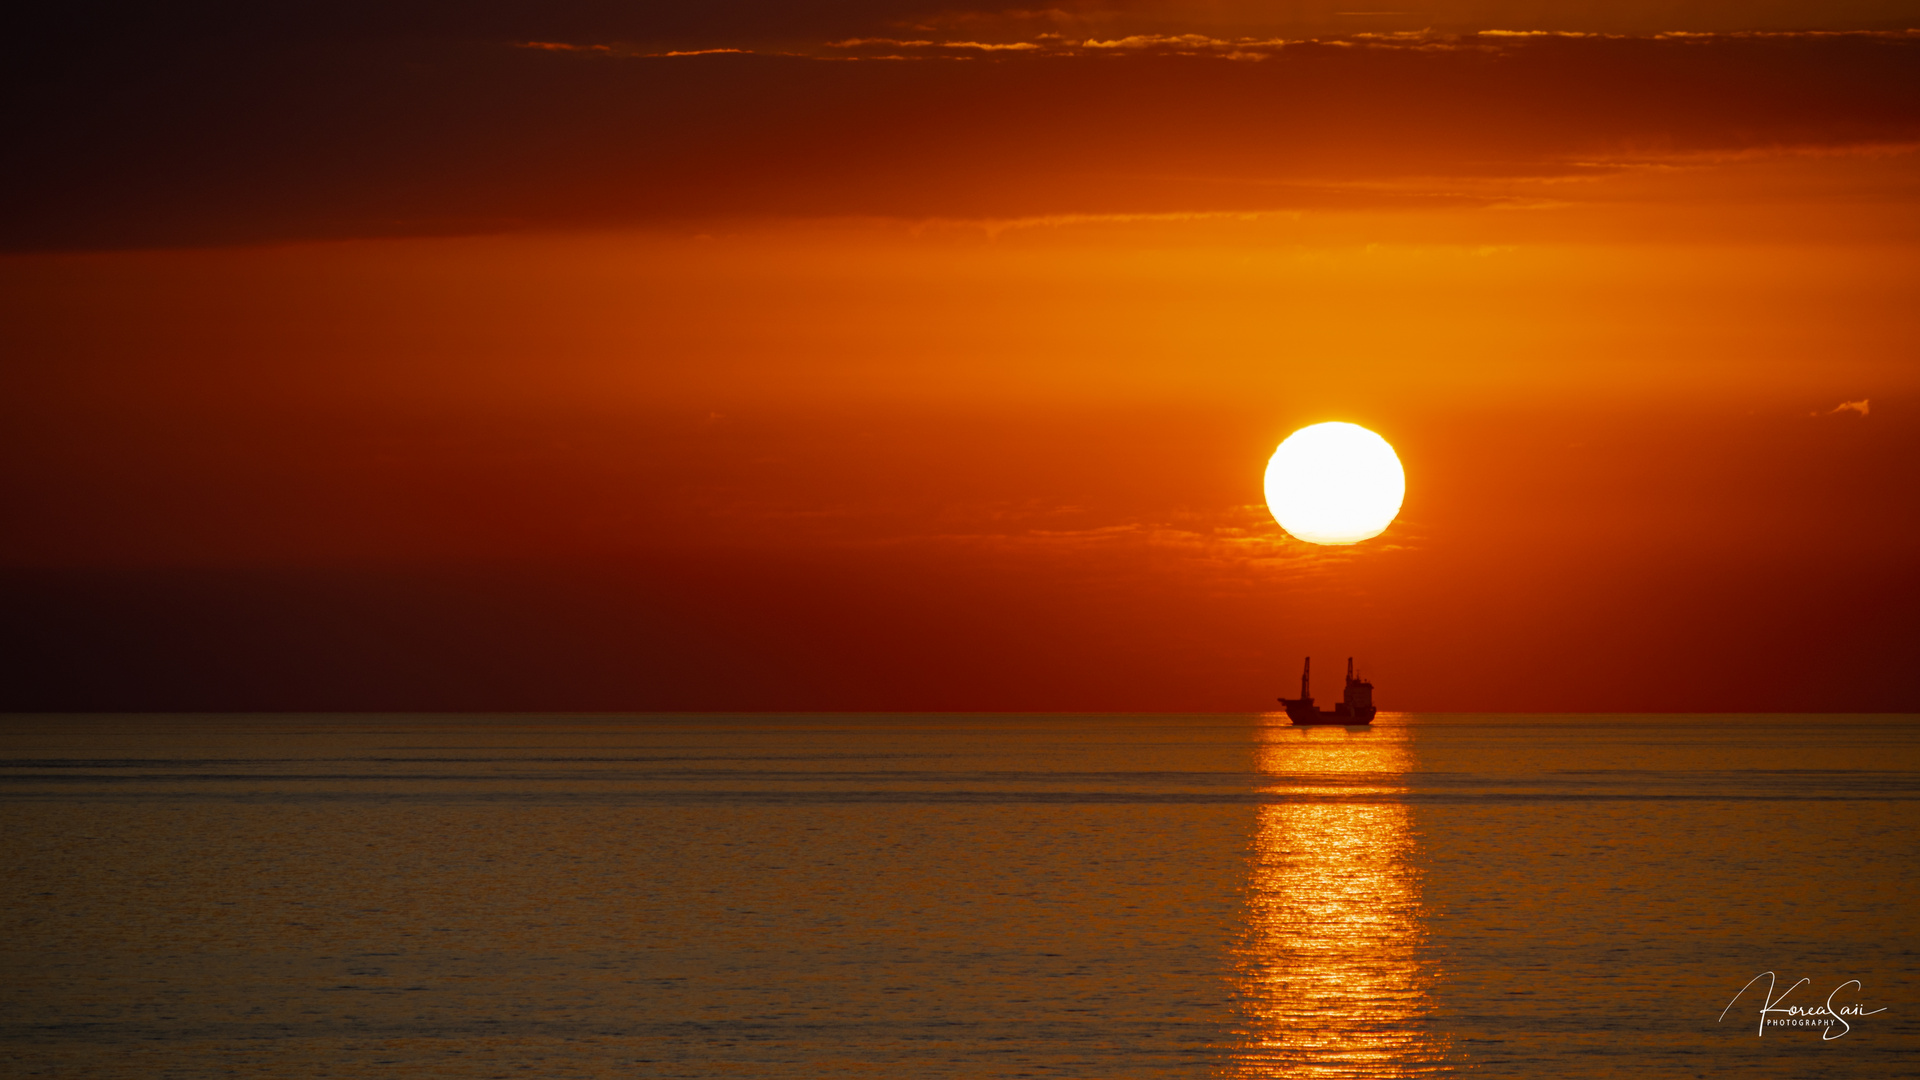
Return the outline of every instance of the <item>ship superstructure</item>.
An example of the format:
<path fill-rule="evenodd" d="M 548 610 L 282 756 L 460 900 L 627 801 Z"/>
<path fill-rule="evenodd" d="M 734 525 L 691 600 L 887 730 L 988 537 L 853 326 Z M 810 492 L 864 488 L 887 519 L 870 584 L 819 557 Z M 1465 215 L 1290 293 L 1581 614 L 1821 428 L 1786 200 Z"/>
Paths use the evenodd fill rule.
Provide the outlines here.
<path fill-rule="evenodd" d="M 1362 725 L 1371 723 L 1376 711 L 1372 698 L 1373 684 L 1365 679 L 1356 677 L 1352 657 L 1348 658 L 1344 697 L 1330 712 L 1316 708 L 1310 689 L 1311 658 L 1307 657 L 1303 668 L 1300 697 L 1296 699 L 1278 699 L 1294 724 Z"/>

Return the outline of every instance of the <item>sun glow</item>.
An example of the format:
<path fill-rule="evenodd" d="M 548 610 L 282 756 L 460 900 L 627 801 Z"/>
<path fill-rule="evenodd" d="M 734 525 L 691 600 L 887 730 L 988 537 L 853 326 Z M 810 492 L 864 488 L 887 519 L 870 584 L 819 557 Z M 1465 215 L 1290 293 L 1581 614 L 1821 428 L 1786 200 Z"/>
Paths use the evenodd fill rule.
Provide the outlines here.
<path fill-rule="evenodd" d="M 1292 537 L 1320 545 L 1347 545 L 1380 535 L 1397 515 L 1405 496 L 1405 475 L 1393 448 L 1380 436 L 1358 425 L 1329 421 L 1300 429 L 1283 441 L 1270 460 L 1264 479 L 1268 506 L 1276 520 Z"/>

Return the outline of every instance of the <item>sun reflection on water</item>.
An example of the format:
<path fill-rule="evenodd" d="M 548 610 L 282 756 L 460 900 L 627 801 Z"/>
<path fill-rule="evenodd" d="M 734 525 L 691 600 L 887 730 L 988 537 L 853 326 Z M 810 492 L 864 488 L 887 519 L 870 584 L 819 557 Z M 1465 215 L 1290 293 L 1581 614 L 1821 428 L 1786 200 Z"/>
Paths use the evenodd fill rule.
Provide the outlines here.
<path fill-rule="evenodd" d="M 1275 726 L 1266 729 L 1257 754 L 1263 792 L 1287 798 L 1260 807 L 1249 867 L 1245 932 L 1234 976 L 1244 1024 L 1227 1074 L 1236 1077 L 1400 1077 L 1430 1075 L 1444 1070 L 1445 1039 L 1431 1031 L 1432 973 L 1421 965 L 1426 931 L 1421 903 L 1418 843 L 1406 804 L 1396 799 L 1412 762 L 1401 731 Z"/>

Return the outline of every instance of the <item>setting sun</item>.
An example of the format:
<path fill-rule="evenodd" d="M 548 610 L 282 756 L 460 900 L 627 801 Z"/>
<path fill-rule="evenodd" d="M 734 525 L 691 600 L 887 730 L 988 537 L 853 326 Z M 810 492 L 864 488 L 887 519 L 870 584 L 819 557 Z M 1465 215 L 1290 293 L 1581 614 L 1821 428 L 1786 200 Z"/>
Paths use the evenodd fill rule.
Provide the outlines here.
<path fill-rule="evenodd" d="M 1404 498 L 1405 478 L 1401 463 L 1390 445 L 1381 436 L 1354 424 L 1329 421 L 1303 428 L 1284 440 L 1270 460 L 1265 477 L 1265 491 L 1269 508 L 1277 522 L 1290 534 L 1303 541 L 1324 545 L 1349 545 L 1377 536 L 1395 519 Z"/>

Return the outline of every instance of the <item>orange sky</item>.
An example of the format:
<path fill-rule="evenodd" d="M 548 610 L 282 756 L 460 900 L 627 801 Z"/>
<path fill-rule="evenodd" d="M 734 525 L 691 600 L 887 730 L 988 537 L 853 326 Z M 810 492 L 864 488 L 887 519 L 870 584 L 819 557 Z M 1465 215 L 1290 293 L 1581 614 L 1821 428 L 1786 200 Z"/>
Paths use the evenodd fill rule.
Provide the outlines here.
<path fill-rule="evenodd" d="M 1388 709 L 1920 709 L 1914 530 L 1919 523 L 1920 44 L 1902 7 L 1684 6 L 1462 5 L 1419 26 L 1334 26 L 1332 9 L 1170 4 L 1067 7 L 1048 17 L 903 4 L 730 11 L 651 26 L 585 8 L 395 9 L 414 21 L 257 24 L 185 17 L 162 49 L 136 50 L 132 31 L 51 53 L 26 75 L 25 154 L 0 231 L 0 475 L 7 708 L 886 709 L 1261 710 L 1290 685 L 1301 655 L 1363 658 Z M 1287 539 L 1260 506 L 1264 459 L 1291 429 L 1327 418 L 1366 424 L 1396 445 L 1409 473 L 1406 509 L 1385 536 L 1348 550 Z"/>

